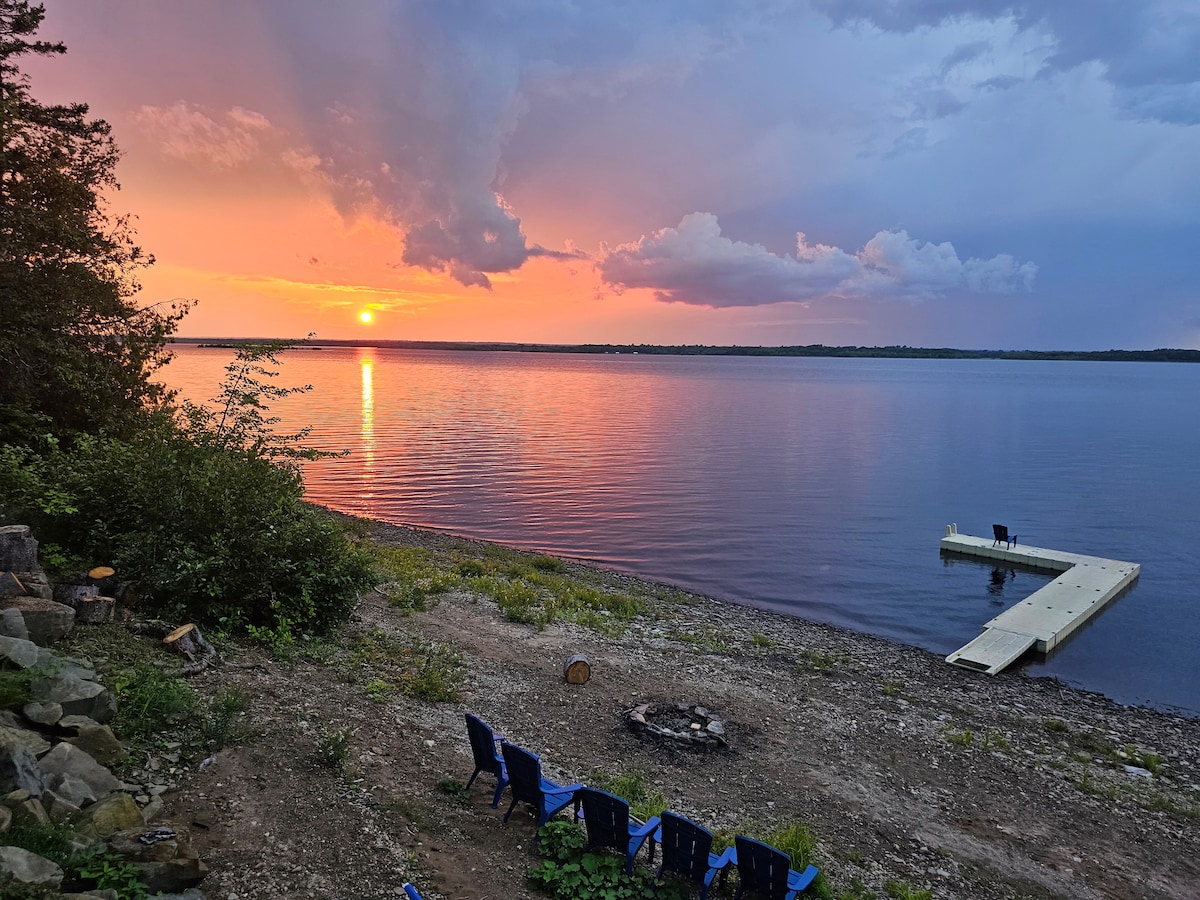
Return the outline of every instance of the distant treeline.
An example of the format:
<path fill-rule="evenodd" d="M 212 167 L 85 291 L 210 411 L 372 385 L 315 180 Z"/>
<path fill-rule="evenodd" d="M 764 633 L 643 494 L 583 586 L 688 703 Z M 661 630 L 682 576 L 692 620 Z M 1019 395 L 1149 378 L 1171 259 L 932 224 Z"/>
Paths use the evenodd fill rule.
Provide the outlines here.
<path fill-rule="evenodd" d="M 354 346 L 397 349 L 614 354 L 786 357 L 899 358 L 930 359 L 1011 359 L 1164 362 L 1200 362 L 1200 351 L 1184 349 L 1078 351 L 978 350 L 892 346 L 883 347 L 806 345 L 776 346 L 659 345 L 641 344 L 558 344 L 357 339 L 353 340 L 323 340 L 308 345 L 312 350 L 327 346 Z M 265 339 L 175 338 L 176 343 L 210 347 L 233 348 Z"/>

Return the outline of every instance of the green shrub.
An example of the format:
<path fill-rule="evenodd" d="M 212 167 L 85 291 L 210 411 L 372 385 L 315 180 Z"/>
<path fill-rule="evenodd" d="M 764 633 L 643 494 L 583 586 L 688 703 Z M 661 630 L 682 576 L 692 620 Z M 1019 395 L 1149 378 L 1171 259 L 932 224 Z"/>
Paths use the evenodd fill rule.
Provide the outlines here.
<path fill-rule="evenodd" d="M 76 559 L 113 565 L 123 578 L 140 583 L 144 611 L 161 618 L 217 624 L 230 632 L 252 626 L 274 629 L 285 621 L 299 633 L 324 632 L 346 619 L 361 589 L 371 581 L 371 561 L 366 551 L 351 543 L 340 523 L 303 503 L 303 485 L 297 470 L 223 447 L 194 444 L 172 426 L 164 425 L 131 442 L 81 436 L 70 450 L 55 449 L 38 455 L 9 452 L 0 456 L 0 489 L 6 513 L 33 526 L 39 541 L 68 548 Z M 18 459 L 24 468 L 18 478 L 10 468 Z"/>
<path fill-rule="evenodd" d="M 548 823 L 540 832 L 539 848 L 544 858 L 539 866 L 529 871 L 527 876 L 530 886 L 559 900 L 634 900 L 638 898 L 664 898 L 668 900 L 681 900 L 689 895 L 685 887 L 668 882 L 656 887 L 653 875 L 645 869 L 635 868 L 632 877 L 624 873 L 624 855 L 584 852 L 585 836 L 582 828 L 571 822 L 561 820 Z"/>

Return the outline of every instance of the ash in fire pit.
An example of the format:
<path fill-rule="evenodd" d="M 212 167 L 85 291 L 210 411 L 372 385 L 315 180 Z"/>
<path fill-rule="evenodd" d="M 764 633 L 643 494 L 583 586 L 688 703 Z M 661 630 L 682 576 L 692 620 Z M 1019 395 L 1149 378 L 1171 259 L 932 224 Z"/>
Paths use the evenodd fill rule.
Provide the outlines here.
<path fill-rule="evenodd" d="M 625 721 L 634 732 L 680 747 L 699 749 L 713 749 L 728 748 L 725 725 L 713 712 L 702 706 L 682 703 L 647 703 L 636 705 L 625 713 Z"/>

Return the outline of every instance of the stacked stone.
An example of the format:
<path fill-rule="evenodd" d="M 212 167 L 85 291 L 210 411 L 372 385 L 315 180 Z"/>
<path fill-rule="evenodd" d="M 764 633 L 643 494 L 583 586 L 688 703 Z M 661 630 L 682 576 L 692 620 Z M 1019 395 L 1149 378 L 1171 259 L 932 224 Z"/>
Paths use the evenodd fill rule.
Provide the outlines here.
<path fill-rule="evenodd" d="M 74 621 L 74 610 L 51 599 L 52 590 L 36 559 L 36 544 L 26 526 L 0 527 L 0 661 L 0 669 L 31 670 L 30 699 L 19 712 L 0 709 L 0 841 L 11 826 L 68 824 L 82 851 L 99 844 L 139 866 L 151 893 L 188 891 L 180 897 L 203 898 L 193 887 L 207 871 L 192 849 L 186 829 L 148 826 L 163 807 L 160 796 L 143 796 L 144 806 L 140 806 L 131 792 L 142 788 L 126 784 L 109 769 L 128 755 L 108 725 L 116 711 L 116 700 L 87 661 L 56 655 L 47 645 L 67 635 Z M 7 880 L 58 890 L 65 873 L 53 862 L 16 847 L 0 846 L 0 886 Z"/>

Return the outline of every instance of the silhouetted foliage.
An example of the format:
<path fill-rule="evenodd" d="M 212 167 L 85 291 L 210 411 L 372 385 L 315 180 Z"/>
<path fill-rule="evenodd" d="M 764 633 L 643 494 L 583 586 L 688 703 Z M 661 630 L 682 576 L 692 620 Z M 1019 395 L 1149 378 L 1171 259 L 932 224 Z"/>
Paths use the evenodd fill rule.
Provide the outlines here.
<path fill-rule="evenodd" d="M 135 245 L 129 218 L 108 215 L 102 193 L 119 188 L 113 171 L 119 155 L 106 122 L 89 118 L 87 104 L 47 105 L 35 100 L 17 62 L 24 54 L 55 55 L 65 52 L 64 45 L 34 39 L 44 14 L 43 7 L 20 0 L 0 0 L 0 255 L 0 440 L 20 440 L 32 433 L 109 430 L 114 433 L 131 433 L 166 397 L 166 390 L 148 376 L 168 359 L 165 344 L 186 311 L 186 302 L 140 309 L 131 299 L 137 290 L 136 272 L 153 261 Z"/>

